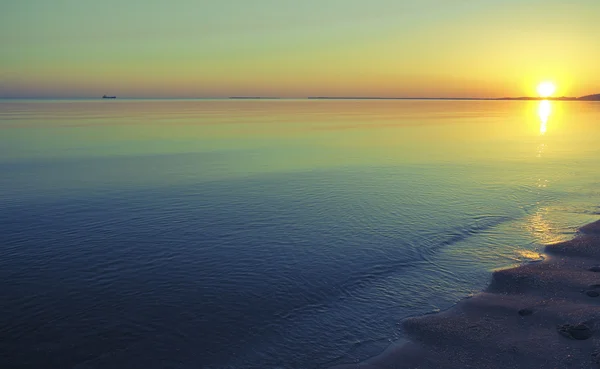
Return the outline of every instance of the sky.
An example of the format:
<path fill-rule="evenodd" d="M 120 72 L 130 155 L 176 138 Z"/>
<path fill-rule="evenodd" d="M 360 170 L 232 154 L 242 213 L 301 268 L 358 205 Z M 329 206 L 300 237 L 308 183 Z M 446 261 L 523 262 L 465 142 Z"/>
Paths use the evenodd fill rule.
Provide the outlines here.
<path fill-rule="evenodd" d="M 291 97 L 322 96 L 474 97 L 535 96 L 538 82 L 549 80 L 557 84 L 557 96 L 580 96 L 600 92 L 600 41 L 600 0 L 298 0 L 18 0 L 0 0 L 0 97 L 97 97 L 106 94 L 122 97 L 191 97 L 264 96 Z"/>

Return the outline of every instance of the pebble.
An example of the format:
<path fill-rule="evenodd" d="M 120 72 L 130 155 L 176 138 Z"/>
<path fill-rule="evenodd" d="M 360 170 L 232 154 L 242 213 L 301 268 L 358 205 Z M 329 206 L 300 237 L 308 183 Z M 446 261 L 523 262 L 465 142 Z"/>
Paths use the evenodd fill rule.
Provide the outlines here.
<path fill-rule="evenodd" d="M 526 308 L 519 310 L 518 313 L 521 316 L 528 316 L 533 314 L 533 310 L 528 308 Z"/>
<path fill-rule="evenodd" d="M 573 325 L 569 324 L 565 324 L 557 328 L 559 333 L 560 334 L 568 338 L 579 340 L 585 340 L 590 338 L 593 334 L 592 330 L 584 324 Z"/>

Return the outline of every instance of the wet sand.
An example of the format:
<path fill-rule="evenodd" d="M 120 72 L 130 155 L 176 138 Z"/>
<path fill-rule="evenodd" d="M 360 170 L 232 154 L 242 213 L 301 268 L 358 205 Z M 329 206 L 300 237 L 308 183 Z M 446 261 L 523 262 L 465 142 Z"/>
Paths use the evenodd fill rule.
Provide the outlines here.
<path fill-rule="evenodd" d="M 494 272 L 491 283 L 485 291 L 462 301 L 449 310 L 436 314 L 406 319 L 402 324 L 410 341 L 403 344 L 391 347 L 382 354 L 363 363 L 339 366 L 335 369 L 360 369 L 473 368 L 545 368 L 600 368 L 600 221 L 582 227 L 574 239 L 545 247 L 547 258 L 543 261 Z"/>

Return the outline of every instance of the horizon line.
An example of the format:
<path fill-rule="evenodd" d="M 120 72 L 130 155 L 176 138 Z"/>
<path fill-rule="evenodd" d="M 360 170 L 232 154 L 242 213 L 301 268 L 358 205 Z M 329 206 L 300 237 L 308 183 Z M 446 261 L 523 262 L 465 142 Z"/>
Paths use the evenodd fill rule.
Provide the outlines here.
<path fill-rule="evenodd" d="M 600 101 L 600 94 L 594 94 L 577 97 L 568 96 L 552 97 L 537 97 L 533 96 L 505 97 L 404 97 L 382 96 L 312 96 L 290 97 L 266 96 L 243 96 L 209 97 L 140 97 L 130 96 L 116 97 L 117 99 L 128 100 L 455 100 L 478 101 L 526 100 L 532 100 L 536 101 L 543 100 L 574 101 L 591 101 L 585 99 L 592 99 L 592 101 Z M 42 97 L 19 97 L 10 96 L 6 97 L 0 97 L 3 100 L 103 100 L 102 96 L 68 97 L 50 97 L 46 96 Z"/>

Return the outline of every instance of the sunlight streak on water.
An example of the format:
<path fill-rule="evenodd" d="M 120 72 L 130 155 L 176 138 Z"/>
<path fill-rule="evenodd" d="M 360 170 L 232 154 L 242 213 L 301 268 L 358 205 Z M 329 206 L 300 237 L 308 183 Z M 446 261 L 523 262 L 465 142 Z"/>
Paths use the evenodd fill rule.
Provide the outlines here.
<path fill-rule="evenodd" d="M 547 126 L 549 118 L 552 112 L 552 106 L 549 100 L 542 100 L 539 104 L 538 112 L 540 119 L 541 122 L 540 127 L 540 134 L 543 135 L 547 132 Z"/>

